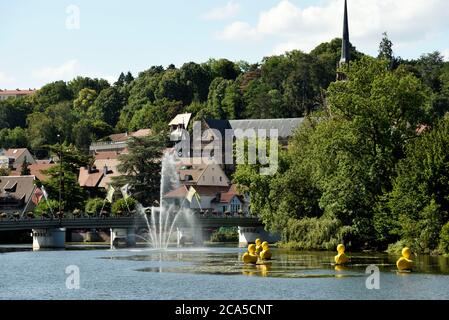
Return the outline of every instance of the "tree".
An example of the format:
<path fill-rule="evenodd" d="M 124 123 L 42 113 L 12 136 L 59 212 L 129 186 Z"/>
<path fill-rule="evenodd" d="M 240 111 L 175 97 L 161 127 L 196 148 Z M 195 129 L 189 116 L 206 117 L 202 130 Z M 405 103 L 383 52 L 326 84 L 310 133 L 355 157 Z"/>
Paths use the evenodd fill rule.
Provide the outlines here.
<path fill-rule="evenodd" d="M 21 171 L 20 175 L 23 176 L 27 176 L 31 174 L 31 172 L 29 168 L 29 164 L 26 157 L 25 157 L 23 162 L 21 166 Z"/>
<path fill-rule="evenodd" d="M 86 88 L 79 90 L 79 92 L 77 98 L 73 101 L 73 105 L 76 112 L 83 114 L 87 112 L 89 108 L 93 105 L 98 95 L 96 91 L 92 89 Z"/>
<path fill-rule="evenodd" d="M 94 103 L 89 109 L 87 113 L 92 119 L 105 121 L 108 124 L 113 127 L 115 126 L 120 116 L 120 112 L 124 105 L 124 98 L 117 88 L 111 87 L 101 91 Z"/>
<path fill-rule="evenodd" d="M 38 109 L 34 111 L 44 111 L 48 106 L 56 104 L 60 102 L 71 100 L 73 96 L 72 92 L 64 81 L 57 81 L 52 83 L 45 85 L 39 90 L 37 91 L 36 96 L 36 101 L 38 105 Z"/>
<path fill-rule="evenodd" d="M 79 76 L 68 82 L 67 86 L 70 91 L 72 92 L 72 96 L 74 97 L 78 97 L 80 92 L 84 89 L 89 89 L 94 91 L 98 94 L 99 93 L 103 90 L 110 87 L 110 86 L 107 80 L 103 79 L 96 79 L 98 78 L 93 79 L 88 77 L 83 77 Z"/>
<path fill-rule="evenodd" d="M 378 55 L 378 59 L 381 59 L 389 61 L 390 63 L 392 62 L 394 57 L 393 55 L 393 51 L 392 46 L 393 48 L 393 44 L 391 41 L 388 37 L 387 32 L 383 32 L 383 37 L 379 46 Z"/>
<path fill-rule="evenodd" d="M 212 79 L 219 77 L 223 78 L 227 80 L 234 80 L 240 75 L 241 71 L 238 65 L 233 62 L 226 59 L 221 59 L 217 60 L 211 59 L 203 66 L 211 71 Z"/>
<path fill-rule="evenodd" d="M 405 159 L 400 162 L 398 168 L 398 175 L 394 182 L 394 186 L 389 198 L 389 206 L 393 215 L 399 221 L 395 232 L 415 250 L 423 252 L 437 249 L 439 244 L 439 235 L 443 226 L 449 221 L 449 200 L 447 196 L 449 192 L 449 118 L 446 116 L 438 122 L 433 129 L 425 133 L 408 146 Z"/>
<path fill-rule="evenodd" d="M 86 191 L 82 189 L 78 183 L 78 175 L 80 167 L 86 167 L 92 163 L 92 158 L 81 153 L 75 146 L 66 144 L 61 145 L 57 144 L 49 147 L 52 153 L 58 160 L 57 165 L 43 172 L 46 176 L 50 177 L 43 183 L 47 191 L 50 199 L 59 201 L 59 195 L 60 189 L 62 196 L 62 207 L 64 212 L 76 209 L 83 209 L 87 195 Z M 62 155 L 62 164 L 61 161 L 61 153 Z"/>
<path fill-rule="evenodd" d="M 159 198 L 161 173 L 161 163 L 162 153 L 165 143 L 165 138 L 163 134 L 146 137 L 133 137 L 128 142 L 128 147 L 129 153 L 120 155 L 119 158 L 120 163 L 118 169 L 122 176 L 113 178 L 113 184 L 119 187 L 129 184 L 131 187 L 131 192 L 134 199 L 146 206 L 156 205 Z"/>

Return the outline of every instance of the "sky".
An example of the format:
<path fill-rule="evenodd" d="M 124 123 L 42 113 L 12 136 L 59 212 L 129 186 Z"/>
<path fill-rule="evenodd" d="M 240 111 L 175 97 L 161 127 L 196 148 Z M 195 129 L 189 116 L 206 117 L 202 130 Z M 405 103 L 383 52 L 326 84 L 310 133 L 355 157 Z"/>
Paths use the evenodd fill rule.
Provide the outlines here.
<path fill-rule="evenodd" d="M 59 80 L 67 81 L 79 75 L 103 78 L 113 83 L 121 72 L 131 71 L 135 75 L 154 65 L 167 66 L 172 63 L 180 67 L 183 63 L 192 61 L 200 63 L 212 58 L 225 58 L 235 61 L 243 60 L 253 63 L 260 62 L 264 57 L 295 49 L 308 52 L 319 44 L 342 36 L 343 0 L 38 0 L 0 0 L 0 89 L 38 88 L 47 83 Z M 377 56 L 378 45 L 385 30 L 393 42 L 395 55 L 409 59 L 438 50 L 449 60 L 449 0 L 348 0 L 350 35 L 351 41 L 360 51 Z"/>

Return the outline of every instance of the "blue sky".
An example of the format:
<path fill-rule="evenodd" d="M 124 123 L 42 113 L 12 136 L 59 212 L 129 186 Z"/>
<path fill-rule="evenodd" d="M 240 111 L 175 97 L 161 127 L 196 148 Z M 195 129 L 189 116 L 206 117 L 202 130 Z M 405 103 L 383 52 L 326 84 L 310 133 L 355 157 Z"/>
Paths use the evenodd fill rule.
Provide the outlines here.
<path fill-rule="evenodd" d="M 129 70 L 135 74 L 154 65 L 168 66 L 171 62 L 178 66 L 188 61 L 203 62 L 212 57 L 259 62 L 264 56 L 283 53 L 287 50 L 298 49 L 308 51 L 320 43 L 341 35 L 343 0 L 145 0 L 0 0 L 0 88 L 37 88 L 48 82 L 60 79 L 68 80 L 77 75 L 115 79 L 120 72 Z M 449 0 L 348 0 L 350 20 L 351 40 L 358 49 L 370 54 L 375 54 L 382 32 L 387 31 L 395 45 L 395 53 L 406 58 L 414 58 L 423 53 L 439 50 L 449 57 Z M 79 9 L 79 21 L 75 16 Z"/>

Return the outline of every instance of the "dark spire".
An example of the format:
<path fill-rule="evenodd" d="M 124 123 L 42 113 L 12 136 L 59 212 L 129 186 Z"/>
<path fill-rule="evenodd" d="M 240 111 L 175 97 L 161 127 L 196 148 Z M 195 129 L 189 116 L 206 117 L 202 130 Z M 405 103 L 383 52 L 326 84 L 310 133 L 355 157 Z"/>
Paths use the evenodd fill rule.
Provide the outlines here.
<path fill-rule="evenodd" d="M 350 59 L 350 49 L 349 30 L 348 15 L 347 4 L 347 0 L 345 0 L 344 15 L 343 37 L 342 42 L 342 51 L 341 55 L 340 66 L 349 63 Z"/>

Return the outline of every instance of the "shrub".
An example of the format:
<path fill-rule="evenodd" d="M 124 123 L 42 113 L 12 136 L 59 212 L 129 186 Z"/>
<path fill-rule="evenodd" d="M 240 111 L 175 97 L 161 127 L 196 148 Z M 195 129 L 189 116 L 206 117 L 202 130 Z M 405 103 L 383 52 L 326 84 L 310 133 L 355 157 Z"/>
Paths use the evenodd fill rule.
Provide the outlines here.
<path fill-rule="evenodd" d="M 126 200 L 122 198 L 114 202 L 112 206 L 111 211 L 114 216 L 120 216 L 124 214 L 128 214 L 130 210 L 131 211 L 135 210 L 136 204 L 136 200 L 130 197 Z"/>
<path fill-rule="evenodd" d="M 100 198 L 92 198 L 87 201 L 85 207 L 85 213 L 91 216 L 100 214 L 100 211 L 103 206 L 105 203 L 104 210 L 110 211 L 110 203 Z"/>
<path fill-rule="evenodd" d="M 59 210 L 59 202 L 55 200 L 50 200 L 46 201 L 40 201 L 38 205 L 36 206 L 35 211 L 35 215 L 37 216 L 41 216 L 45 214 L 51 215 L 53 211 L 53 213 L 57 213 Z"/>
<path fill-rule="evenodd" d="M 210 241 L 213 242 L 238 242 L 239 240 L 238 229 L 235 227 L 228 228 L 226 227 L 221 227 L 221 228 L 214 232 L 211 236 Z"/>
<path fill-rule="evenodd" d="M 449 254 L 449 221 L 448 223 L 444 225 L 441 231 L 440 236 L 439 250 L 444 254 Z"/>
<path fill-rule="evenodd" d="M 340 221 L 335 218 L 330 218 L 323 217 L 319 218 L 304 218 L 299 220 L 295 219 L 290 219 L 288 224 L 282 235 L 284 242 L 279 245 L 285 247 L 303 250 L 335 250 L 338 244 L 344 242 L 344 236 L 351 232 L 347 227 L 343 227 Z"/>

